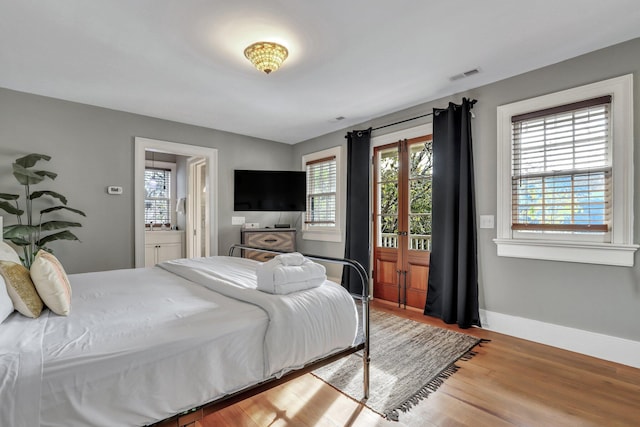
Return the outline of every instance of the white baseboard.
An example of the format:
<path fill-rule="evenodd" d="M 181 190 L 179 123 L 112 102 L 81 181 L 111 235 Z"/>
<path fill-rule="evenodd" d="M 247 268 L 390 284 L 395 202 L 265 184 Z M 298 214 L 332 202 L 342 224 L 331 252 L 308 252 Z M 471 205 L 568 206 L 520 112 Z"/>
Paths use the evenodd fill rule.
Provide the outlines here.
<path fill-rule="evenodd" d="M 640 368 L 640 342 L 583 330 L 572 328 L 485 310 L 480 310 L 480 315 L 483 328 L 488 330 L 544 344 L 580 353 L 626 365 L 636 368 Z"/>

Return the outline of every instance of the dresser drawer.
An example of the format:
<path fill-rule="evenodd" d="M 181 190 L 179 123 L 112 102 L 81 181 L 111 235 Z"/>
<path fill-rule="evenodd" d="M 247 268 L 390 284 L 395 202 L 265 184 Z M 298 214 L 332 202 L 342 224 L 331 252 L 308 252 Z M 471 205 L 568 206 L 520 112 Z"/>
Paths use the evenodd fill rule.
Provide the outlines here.
<path fill-rule="evenodd" d="M 295 251 L 295 230 L 288 230 L 261 229 L 259 230 L 252 230 L 242 231 L 242 244 L 259 248 L 276 250 L 286 252 L 291 252 Z M 254 251 L 244 250 L 243 253 L 244 257 L 263 262 L 267 261 L 275 256 L 275 254 Z"/>

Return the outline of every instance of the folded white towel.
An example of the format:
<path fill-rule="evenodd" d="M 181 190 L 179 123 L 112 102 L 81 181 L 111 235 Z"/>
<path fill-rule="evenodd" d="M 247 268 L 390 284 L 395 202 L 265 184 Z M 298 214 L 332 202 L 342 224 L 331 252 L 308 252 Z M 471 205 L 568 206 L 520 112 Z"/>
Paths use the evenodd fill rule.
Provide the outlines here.
<path fill-rule="evenodd" d="M 296 252 L 281 254 L 276 256 L 275 259 L 279 260 L 283 266 L 297 266 L 302 265 L 305 260 L 304 256 L 300 253 Z"/>
<path fill-rule="evenodd" d="M 281 260 L 276 257 L 273 259 L 258 266 L 256 270 L 257 280 L 257 289 L 265 292 L 279 294 L 284 294 L 311 288 L 319 286 L 326 281 L 326 268 L 305 258 L 301 265 L 293 266 L 283 265 Z"/>

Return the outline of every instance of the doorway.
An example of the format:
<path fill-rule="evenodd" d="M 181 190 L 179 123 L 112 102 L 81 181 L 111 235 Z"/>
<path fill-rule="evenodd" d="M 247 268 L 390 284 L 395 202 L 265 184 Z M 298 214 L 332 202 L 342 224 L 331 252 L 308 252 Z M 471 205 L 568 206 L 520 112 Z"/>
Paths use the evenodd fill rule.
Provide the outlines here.
<path fill-rule="evenodd" d="M 431 213 L 432 135 L 426 135 L 379 146 L 374 148 L 374 204 L 373 227 L 374 231 L 373 272 L 374 297 L 404 305 L 423 309 L 426 301 L 431 243 Z"/>
<path fill-rule="evenodd" d="M 186 201 L 188 204 L 186 211 L 187 249 L 186 254 L 187 258 L 208 257 L 210 253 L 209 233 L 209 225 L 208 192 L 206 179 L 207 175 L 206 159 L 199 157 L 195 157 L 188 160 L 188 188 Z"/>
<path fill-rule="evenodd" d="M 193 160 L 185 163 L 193 164 L 199 175 L 196 184 L 205 195 L 198 198 L 198 211 L 203 214 L 198 217 L 194 216 L 194 227 L 199 229 L 197 238 L 202 252 L 214 255 L 218 254 L 217 175 L 218 168 L 217 161 L 217 149 L 145 138 L 135 137 L 134 170 L 134 194 L 135 268 L 144 267 L 146 262 L 145 227 L 145 155 L 147 151 L 173 155 L 179 158 L 188 158 Z M 178 194 L 177 199 L 185 198 L 184 210 L 187 216 L 196 208 L 189 203 L 189 198 Z M 182 204 L 170 207 L 175 212 L 181 210 Z M 187 234 L 193 233 L 193 228 Z M 187 246 L 187 253 L 189 253 L 189 246 Z M 187 238 L 187 244 L 191 241 Z"/>

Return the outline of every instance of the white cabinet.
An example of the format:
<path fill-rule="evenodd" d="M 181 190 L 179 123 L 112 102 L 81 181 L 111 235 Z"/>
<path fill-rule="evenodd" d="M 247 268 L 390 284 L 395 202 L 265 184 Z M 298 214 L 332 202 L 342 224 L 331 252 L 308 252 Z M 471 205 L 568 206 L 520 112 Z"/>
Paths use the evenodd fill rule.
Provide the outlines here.
<path fill-rule="evenodd" d="M 152 232 L 145 232 L 145 267 L 149 267 L 161 262 L 185 257 L 184 256 L 185 248 L 183 231 L 154 231 Z"/>

